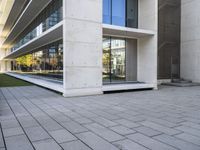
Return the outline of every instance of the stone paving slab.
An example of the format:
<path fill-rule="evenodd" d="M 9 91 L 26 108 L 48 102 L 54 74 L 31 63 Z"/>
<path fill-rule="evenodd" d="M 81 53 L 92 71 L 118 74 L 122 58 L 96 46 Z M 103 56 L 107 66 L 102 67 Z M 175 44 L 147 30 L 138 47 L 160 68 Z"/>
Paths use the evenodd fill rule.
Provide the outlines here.
<path fill-rule="evenodd" d="M 91 150 L 91 148 L 90 148 L 80 141 L 71 141 L 73 142 L 69 142 L 61 144 L 62 148 L 65 150 Z"/>
<path fill-rule="evenodd" d="M 71 141 L 76 140 L 76 137 L 71 134 L 71 133 L 64 129 L 60 130 L 52 131 L 50 133 L 55 140 L 59 143 L 62 143 Z"/>
<path fill-rule="evenodd" d="M 2 131 L 0 129 L 0 148 L 4 148 L 5 147 L 4 142 L 3 136 L 2 135 Z"/>
<path fill-rule="evenodd" d="M 62 150 L 62 148 L 52 139 L 48 139 L 44 140 L 33 142 L 34 148 L 37 150 Z"/>
<path fill-rule="evenodd" d="M 128 135 L 127 137 L 131 140 L 144 146 L 150 149 L 157 150 L 176 150 L 176 149 L 170 146 L 158 141 L 146 136 L 139 133 L 135 133 L 137 134 Z"/>
<path fill-rule="evenodd" d="M 130 140 L 126 139 L 125 140 L 114 142 L 113 144 L 119 148 L 119 149 L 124 150 L 128 149 L 129 150 L 131 149 L 136 150 L 148 150 L 148 149 L 141 145 Z"/>
<path fill-rule="evenodd" d="M 25 135 L 19 135 L 17 136 L 13 136 L 5 138 L 5 141 L 7 150 L 34 150 L 31 144 L 31 143 Z"/>
<path fill-rule="evenodd" d="M 199 150 L 199 146 L 196 145 L 188 142 L 186 142 L 177 138 L 167 135 L 163 134 L 164 135 L 160 135 L 155 137 L 154 138 L 162 142 L 170 145 L 180 149 L 183 150 L 192 150 L 190 149 L 195 150 Z"/>
<path fill-rule="evenodd" d="M 129 128 L 119 125 L 120 126 L 116 126 L 109 128 L 112 130 L 117 133 L 121 135 L 126 135 L 135 133 L 137 132 Z"/>
<path fill-rule="evenodd" d="M 4 137 L 14 136 L 24 134 L 24 133 L 21 127 L 16 127 L 18 128 L 14 128 L 4 129 L 3 131 Z"/>
<path fill-rule="evenodd" d="M 58 94 L 40 87 L 34 86 L 16 87 L 0 88 L 0 150 L 200 150 L 200 87 L 175 87 L 161 86 L 159 91 L 147 91 L 120 93 L 94 96 L 69 98 L 65 98 Z"/>

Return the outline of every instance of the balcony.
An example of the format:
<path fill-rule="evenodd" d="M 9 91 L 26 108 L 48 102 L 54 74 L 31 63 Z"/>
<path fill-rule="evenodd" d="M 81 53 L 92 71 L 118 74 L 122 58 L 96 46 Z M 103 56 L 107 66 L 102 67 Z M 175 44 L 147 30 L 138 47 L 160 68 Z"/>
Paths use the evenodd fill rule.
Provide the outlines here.
<path fill-rule="evenodd" d="M 150 30 L 141 29 L 131 28 L 118 26 L 106 24 L 103 24 L 103 35 L 106 36 L 114 36 L 128 38 L 141 38 L 149 36 L 152 36 L 156 34 L 154 31 Z"/>
<path fill-rule="evenodd" d="M 9 54 L 5 57 L 3 58 L 6 59 L 10 59 L 15 58 L 22 55 L 26 54 L 36 49 L 41 47 L 58 40 L 61 39 L 62 39 L 63 35 L 63 23 L 61 20 L 61 22 L 57 24 L 51 28 L 44 32 L 39 36 L 30 41 L 14 51 Z"/>
<path fill-rule="evenodd" d="M 28 4 L 27 6 L 19 17 L 19 18 L 15 23 L 15 24 L 12 28 L 10 32 L 8 33 L 7 37 L 3 43 L 3 46 L 8 45 L 15 40 L 18 35 L 22 32 L 23 32 L 26 27 L 35 19 L 38 15 L 51 1 L 52 0 L 31 0 Z"/>

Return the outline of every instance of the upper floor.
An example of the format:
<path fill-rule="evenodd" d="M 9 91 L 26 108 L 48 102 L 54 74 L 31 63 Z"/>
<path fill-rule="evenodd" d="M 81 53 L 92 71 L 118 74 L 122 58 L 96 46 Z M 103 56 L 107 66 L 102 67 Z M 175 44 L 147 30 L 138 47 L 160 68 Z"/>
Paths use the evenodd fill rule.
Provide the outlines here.
<path fill-rule="evenodd" d="M 59 28 L 63 26 L 62 19 L 63 21 L 63 0 L 33 0 L 35 1 L 27 0 L 20 0 L 19 3 L 14 2 L 11 10 L 9 14 L 3 30 L 5 32 L 4 37 L 1 48 L 3 48 L 7 51 L 6 56 L 18 50 L 38 37 L 42 36 L 53 27 L 59 23 L 61 24 Z M 102 12 L 103 34 L 108 35 L 139 38 L 146 36 L 153 35 L 157 32 L 157 6 L 158 8 L 157 0 L 102 0 L 102 10 L 98 10 Z M 16 12 L 17 15 L 12 19 L 12 23 L 8 23 L 9 19 L 13 17 Z M 21 9 L 16 9 L 18 4 L 20 3 L 23 5 L 20 7 L 18 6 Z"/>

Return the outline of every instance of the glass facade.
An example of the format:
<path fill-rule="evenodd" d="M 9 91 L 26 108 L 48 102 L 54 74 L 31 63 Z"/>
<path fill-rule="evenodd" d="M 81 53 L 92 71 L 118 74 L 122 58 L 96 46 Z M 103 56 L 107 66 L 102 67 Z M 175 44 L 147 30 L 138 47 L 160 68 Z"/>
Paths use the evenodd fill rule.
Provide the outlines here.
<path fill-rule="evenodd" d="M 16 58 L 14 62 L 13 60 L 12 66 L 13 70 L 14 71 L 26 74 L 33 75 L 41 76 L 54 79 L 63 80 L 63 47 L 62 40 L 59 41 L 43 47 L 32 53 Z"/>
<path fill-rule="evenodd" d="M 19 41 L 15 41 L 15 43 L 11 49 L 11 52 L 14 51 L 22 46 L 36 37 L 37 37 L 47 30 L 49 29 L 61 21 L 63 17 L 62 16 L 62 0 L 53 0 L 38 16 L 27 28 L 27 30 L 22 33 L 19 37 L 21 37 Z"/>
<path fill-rule="evenodd" d="M 103 23 L 110 24 L 111 24 L 111 0 L 103 0 Z"/>
<path fill-rule="evenodd" d="M 126 54 L 126 43 L 125 39 L 121 39 L 108 37 L 104 37 L 103 40 L 103 82 L 106 83 L 112 83 L 125 82 L 126 78 L 125 62 Z"/>
<path fill-rule="evenodd" d="M 116 25 L 121 26 L 136 28 L 138 27 L 138 0 L 103 0 L 103 23 L 108 24 Z"/>
<path fill-rule="evenodd" d="M 125 4 L 125 0 L 113 0 L 112 3 L 112 24 L 115 25 L 121 26 L 125 26 L 126 22 L 125 24 L 126 20 L 125 22 L 126 18 L 125 9 L 126 5 Z"/>

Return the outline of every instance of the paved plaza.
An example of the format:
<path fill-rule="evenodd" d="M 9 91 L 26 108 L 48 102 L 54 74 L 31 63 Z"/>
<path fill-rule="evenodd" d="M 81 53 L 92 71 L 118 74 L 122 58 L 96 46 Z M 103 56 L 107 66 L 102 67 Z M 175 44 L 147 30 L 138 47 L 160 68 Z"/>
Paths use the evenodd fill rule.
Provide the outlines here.
<path fill-rule="evenodd" d="M 36 86 L 26 86 L 22 87 L 0 88 L 0 142 L 0 150 L 58 150 L 62 149 L 67 150 L 153 150 L 200 150 L 200 87 L 186 87 L 182 88 L 163 86 L 157 91 L 145 91 L 109 94 L 94 96 L 70 98 L 65 98 L 58 94 Z"/>

